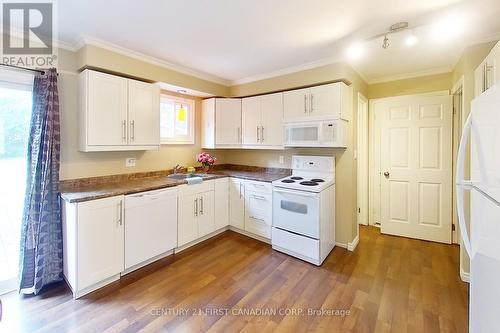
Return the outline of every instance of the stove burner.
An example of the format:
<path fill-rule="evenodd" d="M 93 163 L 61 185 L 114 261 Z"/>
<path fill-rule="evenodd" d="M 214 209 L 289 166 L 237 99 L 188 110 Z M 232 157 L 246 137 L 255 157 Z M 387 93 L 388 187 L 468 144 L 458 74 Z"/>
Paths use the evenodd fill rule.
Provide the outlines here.
<path fill-rule="evenodd" d="M 309 180 L 312 182 L 318 182 L 316 183 L 324 182 L 324 180 L 322 179 L 315 179 L 317 178 Z"/>
<path fill-rule="evenodd" d="M 291 177 L 290 179 L 295 180 L 303 180 L 303 178 L 302 177 L 294 176 L 295 177 Z"/>
<path fill-rule="evenodd" d="M 304 181 L 300 182 L 301 185 L 310 186 L 315 186 L 320 185 L 316 182 L 312 181 Z"/>
<path fill-rule="evenodd" d="M 294 183 L 295 181 L 296 180 L 289 179 L 285 179 L 281 181 L 284 183 Z"/>

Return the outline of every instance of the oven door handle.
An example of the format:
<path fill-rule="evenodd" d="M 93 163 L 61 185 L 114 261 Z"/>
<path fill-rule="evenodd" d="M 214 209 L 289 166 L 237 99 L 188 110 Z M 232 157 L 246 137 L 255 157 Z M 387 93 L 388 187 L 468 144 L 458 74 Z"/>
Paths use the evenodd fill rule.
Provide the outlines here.
<path fill-rule="evenodd" d="M 274 188 L 273 191 L 278 193 L 282 193 L 286 194 L 295 195 L 307 197 L 317 197 L 318 195 L 317 193 L 313 193 L 301 191 L 293 191 L 281 189 Z"/>

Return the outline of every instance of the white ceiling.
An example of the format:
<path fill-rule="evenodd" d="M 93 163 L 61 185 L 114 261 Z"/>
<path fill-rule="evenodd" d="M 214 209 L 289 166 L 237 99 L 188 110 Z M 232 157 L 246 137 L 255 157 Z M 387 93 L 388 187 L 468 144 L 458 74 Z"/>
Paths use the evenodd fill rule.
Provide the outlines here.
<path fill-rule="evenodd" d="M 429 35 L 429 26 L 416 29 L 415 33 L 419 38 L 419 43 L 410 48 L 403 44 L 403 34 L 390 36 L 391 46 L 388 50 L 381 49 L 382 38 L 364 43 L 366 49 L 364 55 L 351 64 L 370 82 L 414 74 L 449 70 L 456 62 L 466 44 L 491 39 L 500 33 L 500 0 L 349 0 L 190 0 L 176 1 L 154 0 L 145 1 L 123 0 L 66 0 L 58 2 L 59 39 L 65 43 L 75 44 L 85 37 L 106 42 L 202 73 L 215 80 L 220 79 L 228 83 L 238 83 L 345 59 L 346 46 L 357 40 L 363 40 L 386 30 L 392 24 L 399 21 L 409 21 L 411 26 L 431 24 L 449 13 L 458 13 L 464 16 L 465 34 L 447 42 L 434 42 Z"/>

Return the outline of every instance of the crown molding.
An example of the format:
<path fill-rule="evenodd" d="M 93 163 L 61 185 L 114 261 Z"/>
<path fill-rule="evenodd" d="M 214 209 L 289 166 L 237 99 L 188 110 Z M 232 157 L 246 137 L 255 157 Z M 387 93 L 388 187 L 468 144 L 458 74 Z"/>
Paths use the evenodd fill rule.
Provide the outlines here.
<path fill-rule="evenodd" d="M 154 57 L 102 40 L 93 37 L 83 36 L 73 46 L 74 49 L 78 50 L 86 45 L 90 45 L 98 47 L 123 55 L 139 60 L 161 67 L 176 71 L 188 75 L 201 79 L 226 86 L 230 85 L 231 81 L 219 77 L 211 74 L 199 71 L 183 66 L 179 65 Z"/>
<path fill-rule="evenodd" d="M 388 82 L 415 78 L 433 75 L 443 74 L 452 72 L 453 67 L 441 67 L 428 70 L 419 71 L 402 74 L 387 76 L 382 77 L 368 80 L 367 82 L 369 85 Z"/>
<path fill-rule="evenodd" d="M 245 78 L 230 81 L 230 85 L 233 86 L 258 81 L 295 73 L 302 71 L 333 64 L 342 62 L 342 57 L 330 57 L 294 66 L 287 67 L 279 70 L 269 72 L 247 77 Z"/>

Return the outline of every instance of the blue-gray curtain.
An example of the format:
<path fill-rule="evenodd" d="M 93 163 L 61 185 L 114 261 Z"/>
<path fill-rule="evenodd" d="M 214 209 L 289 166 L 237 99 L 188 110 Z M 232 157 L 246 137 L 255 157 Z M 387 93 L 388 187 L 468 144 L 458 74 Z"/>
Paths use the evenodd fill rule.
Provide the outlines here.
<path fill-rule="evenodd" d="M 44 285 L 62 280 L 63 263 L 62 258 L 62 225 L 60 203 L 58 196 L 59 169 L 60 159 L 60 130 L 59 107 L 57 83 L 57 73 L 55 69 L 51 69 L 36 75 L 34 79 L 33 92 L 33 100 L 27 161 L 27 179 L 22 226 L 20 259 L 19 286 L 20 292 L 30 294 L 38 294 Z"/>

